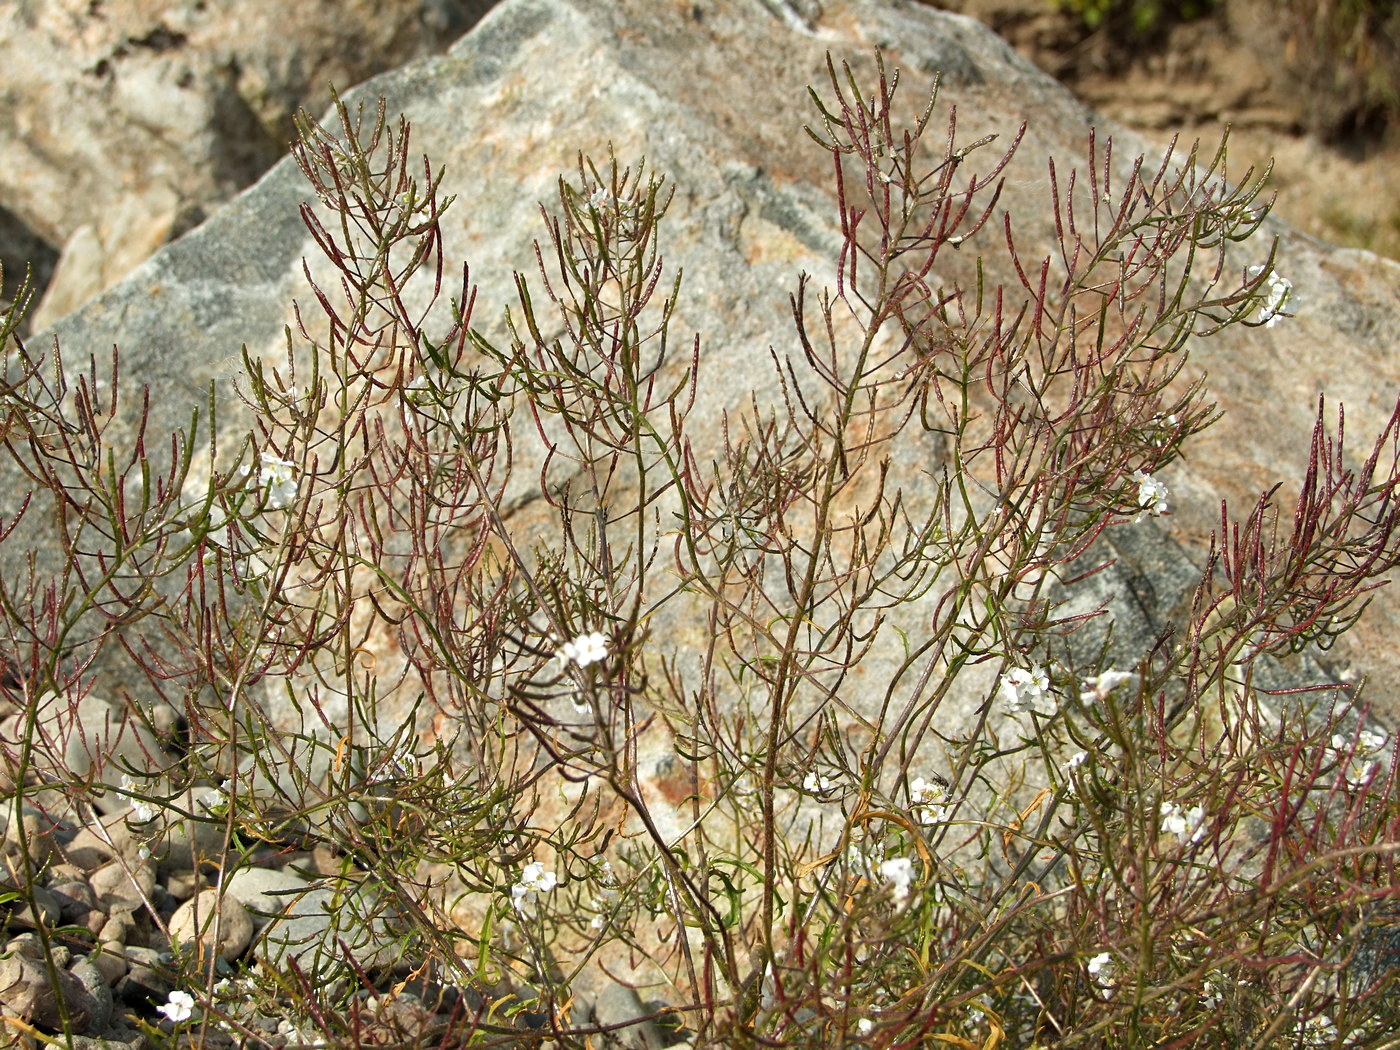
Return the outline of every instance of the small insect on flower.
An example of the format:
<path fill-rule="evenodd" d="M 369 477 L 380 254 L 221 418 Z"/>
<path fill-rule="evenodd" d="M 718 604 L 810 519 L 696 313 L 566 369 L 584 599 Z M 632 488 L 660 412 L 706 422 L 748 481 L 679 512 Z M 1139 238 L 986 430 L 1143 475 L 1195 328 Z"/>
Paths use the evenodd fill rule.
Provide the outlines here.
<path fill-rule="evenodd" d="M 935 774 L 931 781 L 919 776 L 910 785 L 910 806 L 923 825 L 935 825 L 947 821 L 949 814 L 949 806 L 945 803 L 947 783 L 943 778 Z"/>
<path fill-rule="evenodd" d="M 158 1007 L 158 1011 L 173 1023 L 179 1024 L 190 1019 L 193 1014 L 195 1003 L 193 996 L 182 990 L 177 989 L 170 992 L 166 1003 Z"/>
<path fill-rule="evenodd" d="M 605 660 L 608 655 L 608 640 L 605 634 L 596 631 L 583 634 L 560 646 L 556 652 L 556 659 L 565 664 L 572 662 L 582 667 Z"/>

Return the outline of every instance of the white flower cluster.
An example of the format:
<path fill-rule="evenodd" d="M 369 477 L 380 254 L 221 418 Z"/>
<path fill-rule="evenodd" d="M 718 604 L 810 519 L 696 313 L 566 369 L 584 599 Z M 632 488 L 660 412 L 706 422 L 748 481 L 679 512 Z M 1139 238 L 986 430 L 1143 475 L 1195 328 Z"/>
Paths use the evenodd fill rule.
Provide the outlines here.
<path fill-rule="evenodd" d="M 863 849 L 851 842 L 847 848 L 847 857 L 851 871 L 859 878 L 873 879 L 878 876 L 881 866 L 885 860 L 886 854 L 884 843 L 877 838 L 871 838 Z"/>
<path fill-rule="evenodd" d="M 1048 676 L 1044 669 L 1037 667 L 1026 668 L 1013 668 L 1004 673 L 1000 680 L 1000 691 L 1007 710 L 1013 714 L 1032 712 L 1045 713 L 1042 709 L 1042 703 L 1047 703 L 1052 713 L 1058 705 L 1050 688 Z"/>
<path fill-rule="evenodd" d="M 554 873 L 546 870 L 544 864 L 539 861 L 533 861 L 525 867 L 519 882 L 511 887 L 512 903 L 518 909 L 523 909 L 529 893 L 542 894 L 554 888 L 558 881 Z"/>
<path fill-rule="evenodd" d="M 1140 521 L 1149 515 L 1159 516 L 1166 513 L 1169 508 L 1168 503 L 1169 491 L 1166 485 L 1151 475 L 1138 470 L 1132 474 L 1133 481 L 1138 485 L 1137 499 L 1140 511 L 1135 520 Z"/>
<path fill-rule="evenodd" d="M 132 814 L 139 823 L 147 823 L 155 818 L 155 812 L 149 804 L 139 799 L 132 798 L 131 803 Z M 120 780 L 120 785 L 123 792 L 130 796 L 137 792 L 137 786 L 128 774 L 122 773 Z"/>
<path fill-rule="evenodd" d="M 612 910 L 619 896 L 619 887 L 616 875 L 609 861 L 602 861 L 601 871 L 596 881 L 598 892 L 592 899 L 592 905 L 597 911 L 590 923 L 592 929 L 601 930 L 609 923 L 606 913 Z"/>
<path fill-rule="evenodd" d="M 1172 835 L 1182 841 L 1198 842 L 1206 834 L 1204 810 L 1199 806 L 1194 806 L 1189 809 L 1184 809 L 1171 802 L 1164 802 L 1160 804 L 1161 832 Z"/>
<path fill-rule="evenodd" d="M 295 473 L 295 464 L 265 452 L 260 454 L 256 478 L 252 485 L 253 491 L 261 493 L 257 507 L 251 512 L 247 511 L 244 500 L 240 498 L 228 514 L 217 503 L 211 507 L 205 564 L 212 564 L 219 549 L 233 557 L 237 577 L 244 582 L 260 579 L 271 571 L 272 567 L 257 551 L 245 549 L 250 535 L 266 547 L 266 543 L 251 524 L 260 512 L 286 509 L 295 501 L 299 488 Z M 236 520 L 245 526 L 238 533 L 243 542 L 236 544 L 229 531 L 229 525 Z M 242 477 L 253 475 L 253 467 L 245 464 L 241 469 Z"/>
<path fill-rule="evenodd" d="M 910 806 L 924 826 L 944 823 L 948 820 L 950 807 L 945 800 L 946 792 L 944 785 L 936 781 L 927 781 L 919 776 L 910 785 Z"/>
<path fill-rule="evenodd" d="M 907 857 L 897 857 L 880 862 L 879 873 L 884 880 L 889 883 L 892 895 L 896 902 L 906 901 L 910 894 L 910 887 L 915 877 L 913 862 Z"/>
<path fill-rule="evenodd" d="M 1203 991 L 1199 998 L 1201 1005 L 1209 1009 L 1215 1009 L 1221 1005 L 1229 985 L 1229 980 L 1226 975 L 1216 970 L 1212 970 L 1205 976 L 1203 984 Z"/>
<path fill-rule="evenodd" d="M 1111 953 L 1105 951 L 1094 956 L 1088 961 L 1087 968 L 1089 976 L 1099 988 L 1106 991 L 1111 989 L 1117 984 L 1114 975 L 1114 960 Z"/>
<path fill-rule="evenodd" d="M 1337 1026 L 1330 1016 L 1325 1014 L 1317 1014 L 1303 1021 L 1298 1029 L 1304 1040 L 1302 1045 L 1309 1048 L 1329 1048 L 1335 1046 L 1338 1035 Z M 1352 1040 L 1348 1039 L 1344 1045 L 1351 1045 Z"/>
<path fill-rule="evenodd" d="M 1272 328 L 1281 318 L 1289 315 L 1284 312 L 1286 307 L 1296 306 L 1297 300 L 1293 293 L 1293 287 L 1290 281 L 1271 270 L 1267 279 L 1267 288 L 1258 319 L 1266 328 Z M 1263 272 L 1263 266 L 1250 266 L 1246 272 L 1247 280 L 1253 281 Z"/>
<path fill-rule="evenodd" d="M 367 783 L 373 785 L 387 784 L 406 779 L 415 779 L 423 775 L 423 761 L 414 751 L 409 740 L 403 740 L 396 749 L 385 748 L 367 776 Z"/>
<path fill-rule="evenodd" d="M 295 464 L 265 452 L 260 454 L 255 487 L 264 493 L 262 508 L 270 510 L 286 509 L 296 499 L 299 485 L 295 475 Z M 252 473 L 252 467 L 246 464 L 241 470 L 245 477 Z"/>
<path fill-rule="evenodd" d="M 1368 779 L 1382 764 L 1381 756 L 1387 747 L 1387 738 L 1382 734 L 1369 730 L 1363 730 L 1354 737 L 1348 734 L 1334 734 L 1330 740 L 1330 747 L 1336 760 L 1343 765 L 1343 775 L 1350 783 L 1359 784 Z"/>
<path fill-rule="evenodd" d="M 1159 448 L 1165 447 L 1170 441 L 1179 425 L 1179 418 L 1177 414 L 1170 414 L 1164 417 L 1158 416 L 1154 421 L 1154 432 L 1151 438 L 1153 445 Z"/>
<path fill-rule="evenodd" d="M 556 659 L 565 664 L 574 663 L 583 668 L 608 658 L 608 640 L 605 634 L 596 631 L 580 635 L 574 639 L 561 645 L 556 652 Z"/>

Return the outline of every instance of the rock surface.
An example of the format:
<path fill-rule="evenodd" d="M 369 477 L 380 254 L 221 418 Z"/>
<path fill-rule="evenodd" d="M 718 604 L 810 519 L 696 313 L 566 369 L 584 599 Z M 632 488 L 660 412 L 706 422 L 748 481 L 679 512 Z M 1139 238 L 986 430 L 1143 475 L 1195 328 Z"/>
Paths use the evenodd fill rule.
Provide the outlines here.
<path fill-rule="evenodd" d="M 460 195 L 446 222 L 450 255 L 468 260 L 481 289 L 477 317 L 490 335 L 500 336 L 499 310 L 513 299 L 509 268 L 531 269 L 538 201 L 551 199 L 558 173 L 571 170 L 579 152 L 604 158 L 610 146 L 624 162 L 645 157 L 679 189 L 665 228 L 668 265 L 686 273 L 673 331 L 701 331 L 705 380 L 698 416 L 745 402 L 759 348 L 793 346 L 786 296 L 801 270 L 829 283 L 838 236 L 826 158 L 799 130 L 810 117 L 805 88 L 823 81 L 825 51 L 861 64 L 873 46 L 882 46 L 916 95 L 941 70 L 943 105 L 956 104 L 967 141 L 989 132 L 1008 140 L 1023 118 L 1031 122 L 1000 203 L 1017 217 L 1019 248 L 1031 258 L 1050 249 L 1044 160 L 1082 164 L 1090 116 L 1082 105 L 975 22 L 906 2 L 829 2 L 810 23 L 785 6 L 696 4 L 687 10 L 658 5 L 627 12 L 563 0 L 517 0 L 499 7 L 448 55 L 378 77 L 355 97 L 384 96 L 415 125 L 413 145 L 447 173 L 446 190 Z M 1291 277 L 1305 307 L 1295 320 L 1271 329 L 1234 330 L 1201 346 L 1194 361 L 1226 416 L 1165 479 L 1174 494 L 1170 533 L 1188 551 L 1203 553 L 1224 497 L 1242 511 L 1273 484 L 1297 485 L 1319 394 L 1346 404 L 1348 431 L 1358 436 L 1377 432 L 1397 394 L 1397 265 L 1364 252 L 1336 250 L 1275 224 L 1281 243 L 1275 267 Z M 308 299 L 300 259 L 315 255 L 296 208 L 311 195 L 294 166 L 285 160 L 253 189 L 54 330 L 71 360 L 120 346 L 124 373 L 152 386 L 154 433 L 182 427 L 211 381 L 218 392 L 225 447 L 247 431 L 234 391 L 240 345 L 277 362 L 293 298 Z M 1382 701 L 1400 686 L 1400 656 L 1376 641 L 1389 635 L 1396 615 L 1394 602 L 1383 594 L 1366 623 L 1334 652 L 1335 661 L 1373 679 L 1372 695 Z M 1119 133 L 1115 155 L 1125 161 L 1145 149 L 1128 133 Z"/>
<path fill-rule="evenodd" d="M 236 5 L 154 0 L 23 0 L 0 6 L 0 92 L 7 118 L 0 122 L 0 241 L 8 287 L 28 259 L 37 263 L 41 280 L 52 270 L 53 282 L 35 323 L 53 321 L 123 276 L 161 244 L 184 231 L 264 172 L 287 149 L 297 108 L 321 109 L 328 100 L 327 83 L 345 88 L 408 59 L 440 51 L 480 17 L 492 0 L 315 0 L 290 4 L 267 0 L 244 0 Z M 52 252 L 62 249 L 55 270 Z"/>

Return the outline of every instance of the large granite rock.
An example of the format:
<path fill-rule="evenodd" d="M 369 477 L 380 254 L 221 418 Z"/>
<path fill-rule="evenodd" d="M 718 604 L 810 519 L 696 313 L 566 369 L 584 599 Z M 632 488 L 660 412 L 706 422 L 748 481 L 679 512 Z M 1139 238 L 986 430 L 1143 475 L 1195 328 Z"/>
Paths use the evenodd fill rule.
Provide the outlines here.
<path fill-rule="evenodd" d="M 1035 260 L 1053 248 L 1046 160 L 1082 165 L 1093 114 L 976 22 L 900 0 L 855 0 L 799 5 L 771 0 L 718 3 L 603 5 L 577 0 L 507 0 L 447 54 L 378 77 L 354 93 L 362 101 L 381 96 L 414 124 L 413 148 L 446 172 L 444 188 L 458 197 L 445 222 L 449 256 L 469 261 L 480 290 L 475 320 L 490 337 L 501 336 L 500 310 L 515 298 L 510 270 L 534 271 L 533 239 L 541 234 L 537 203 L 554 198 L 558 174 L 574 169 L 579 152 L 605 159 L 610 147 L 625 164 L 643 157 L 678 190 L 664 228 L 667 267 L 685 270 L 672 333 L 701 332 L 704 378 L 695 416 L 715 423 L 722 409 L 745 405 L 756 383 L 760 399 L 777 399 L 765 350 L 794 348 L 788 295 L 802 270 L 831 283 L 840 237 L 827 156 L 800 131 L 813 117 L 805 87 L 824 83 L 826 51 L 868 70 L 872 47 L 905 72 L 911 110 L 937 71 L 942 73 L 942 107 L 956 105 L 963 142 L 994 133 L 1005 143 L 1029 122 L 999 206 L 1015 215 L 1020 253 Z M 1280 482 L 1285 500 L 1301 473 L 1319 393 L 1346 403 L 1349 434 L 1376 433 L 1400 393 L 1399 266 L 1363 252 L 1338 251 L 1274 224 L 1281 243 L 1275 266 L 1292 279 L 1304 306 L 1298 318 L 1270 329 L 1236 329 L 1199 346 L 1192 367 L 1206 373 L 1225 420 L 1189 447 L 1187 458 L 1166 474 L 1175 514 L 1150 556 L 1169 559 L 1171 586 L 1190 578 L 1186 565 L 1203 553 L 1224 497 L 1243 515 L 1260 491 Z M 219 405 L 220 453 L 236 449 L 251 424 L 235 394 L 241 345 L 274 363 L 282 358 L 293 299 L 310 302 L 301 260 L 311 256 L 313 275 L 325 275 L 296 209 L 313 197 L 294 165 L 284 160 L 254 187 L 52 330 L 74 362 L 121 347 L 123 374 L 152 387 L 150 434 L 185 426 L 213 383 Z M 1372 677 L 1371 698 L 1393 713 L 1400 658 L 1388 644 L 1398 607 L 1383 593 L 1364 626 L 1331 653 L 1336 667 Z M 652 627 L 682 648 L 704 627 L 677 621 Z M 1145 149 L 1130 134 L 1115 132 L 1115 161 L 1124 166 Z M 896 452 L 912 478 L 933 450 L 912 445 Z M 884 681 L 895 654 L 873 655 L 867 680 Z M 1269 252 L 1262 237 L 1242 258 L 1261 263 Z M 1162 595 L 1153 615 L 1166 615 L 1180 596 Z M 968 245 L 949 266 L 970 264 Z"/>
<path fill-rule="evenodd" d="M 44 284 L 53 268 L 51 256 L 29 243 L 35 237 L 63 257 L 35 324 L 55 320 L 119 279 L 166 241 L 194 225 L 216 206 L 252 182 L 283 154 L 294 133 L 292 117 L 301 105 L 318 110 L 329 101 L 327 84 L 348 85 L 417 57 L 440 51 L 481 16 L 493 0 L 315 0 L 295 3 L 243 0 L 236 4 L 172 3 L 156 0 L 22 0 L 0 6 L 0 140 L 0 215 L 21 228 L 18 236 L 0 240 L 9 285 L 26 261 L 34 261 Z"/>

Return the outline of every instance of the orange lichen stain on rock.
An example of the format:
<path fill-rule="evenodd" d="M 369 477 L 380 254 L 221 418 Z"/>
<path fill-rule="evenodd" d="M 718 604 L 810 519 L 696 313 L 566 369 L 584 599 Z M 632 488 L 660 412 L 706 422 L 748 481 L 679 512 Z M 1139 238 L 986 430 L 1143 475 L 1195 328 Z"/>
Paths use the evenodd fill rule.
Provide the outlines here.
<path fill-rule="evenodd" d="M 757 265 L 765 263 L 788 263 L 809 257 L 810 253 L 796 237 L 775 223 L 762 218 L 748 218 L 742 224 L 740 230 L 740 249 L 748 265 Z"/>
<path fill-rule="evenodd" d="M 698 772 L 693 764 L 676 757 L 661 760 L 654 768 L 651 784 L 670 806 L 678 807 L 698 796 L 701 801 L 708 801 L 712 794 L 709 781 L 702 773 Z"/>

